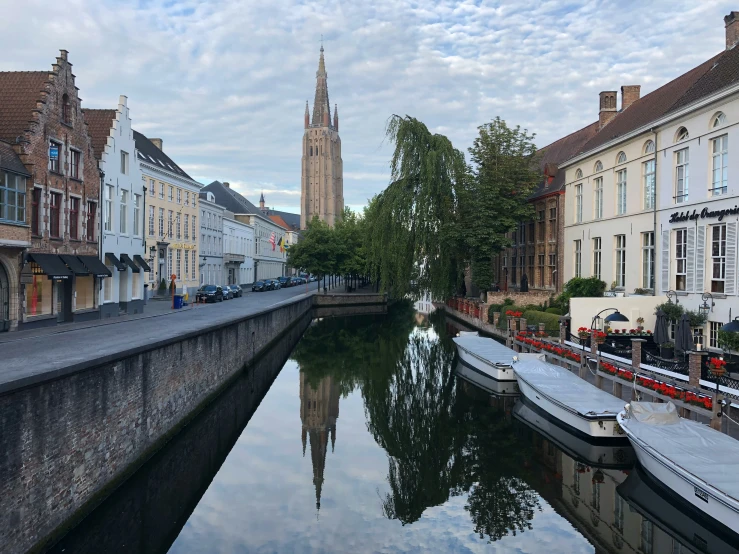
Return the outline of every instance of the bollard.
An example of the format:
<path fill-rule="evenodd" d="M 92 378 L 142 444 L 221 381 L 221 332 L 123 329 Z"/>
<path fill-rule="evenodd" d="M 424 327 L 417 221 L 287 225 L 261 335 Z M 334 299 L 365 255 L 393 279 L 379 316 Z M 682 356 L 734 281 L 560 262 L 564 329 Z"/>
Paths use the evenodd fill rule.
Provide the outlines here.
<path fill-rule="evenodd" d="M 691 351 L 689 354 L 689 384 L 694 387 L 700 387 L 701 370 L 704 356 L 708 354 L 704 351 Z"/>

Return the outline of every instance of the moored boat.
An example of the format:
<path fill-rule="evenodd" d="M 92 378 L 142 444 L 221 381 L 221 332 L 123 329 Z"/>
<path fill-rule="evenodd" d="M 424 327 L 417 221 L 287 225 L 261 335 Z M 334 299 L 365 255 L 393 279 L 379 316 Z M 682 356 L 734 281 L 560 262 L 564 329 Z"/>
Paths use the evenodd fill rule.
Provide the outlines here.
<path fill-rule="evenodd" d="M 533 404 L 574 434 L 587 437 L 591 440 L 610 441 L 625 441 L 626 437 L 616 423 L 616 416 L 623 406 L 623 401 L 606 392 L 601 390 L 564 368 L 559 367 L 537 359 L 522 356 L 520 360 L 513 365 L 521 394 Z"/>
<path fill-rule="evenodd" d="M 513 357 L 518 356 L 516 352 L 492 339 L 477 336 L 466 335 L 453 338 L 456 345 L 460 361 L 472 370 L 479 373 L 482 377 L 502 381 L 515 381 L 512 365 Z"/>
<path fill-rule="evenodd" d="M 516 381 L 499 381 L 487 375 L 473 369 L 463 363 L 459 360 L 455 368 L 456 374 L 461 378 L 471 383 L 477 387 L 496 396 L 519 396 L 519 391 L 518 386 Z"/>
<path fill-rule="evenodd" d="M 478 337 L 479 333 L 476 331 L 459 331 L 457 334 L 458 337 L 462 337 L 471 336 Z"/>
<path fill-rule="evenodd" d="M 618 423 L 628 437 L 645 472 L 672 494 L 697 510 L 731 529 L 739 529 L 739 441 L 698 422 L 679 417 L 676 407 L 671 403 L 631 402 L 618 414 Z"/>

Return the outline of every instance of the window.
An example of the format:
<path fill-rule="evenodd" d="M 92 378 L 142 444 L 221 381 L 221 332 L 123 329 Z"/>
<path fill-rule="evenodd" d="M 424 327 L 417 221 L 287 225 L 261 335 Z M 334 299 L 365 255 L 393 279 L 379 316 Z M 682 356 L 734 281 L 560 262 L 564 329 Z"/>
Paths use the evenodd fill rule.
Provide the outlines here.
<path fill-rule="evenodd" d="M 185 206 L 189 206 L 190 202 L 190 194 L 189 192 L 185 192 Z"/>
<path fill-rule="evenodd" d="M 644 196 L 643 203 L 644 209 L 654 209 L 655 205 L 655 160 L 650 160 L 642 163 L 643 170 Z"/>
<path fill-rule="evenodd" d="M 22 176 L 4 172 L 0 169 L 0 219 L 20 223 L 25 223 L 26 199 L 26 178 Z"/>
<path fill-rule="evenodd" d="M 189 275 L 190 271 L 189 270 L 189 259 L 190 259 L 187 253 L 187 251 L 185 251 L 184 260 L 184 275 L 186 279 Z"/>
<path fill-rule="evenodd" d="M 70 197 L 69 227 L 69 231 L 70 239 L 77 240 L 79 239 L 79 217 L 80 199 L 75 197 Z"/>
<path fill-rule="evenodd" d="M 644 149 L 644 153 L 647 154 L 654 153 L 655 151 L 655 144 L 652 140 L 648 140 L 645 144 Z"/>
<path fill-rule="evenodd" d="M 61 111 L 62 121 L 69 124 L 71 121 L 71 108 L 68 95 L 66 93 L 62 95 L 62 100 Z"/>
<path fill-rule="evenodd" d="M 41 196 L 42 190 L 39 188 L 34 188 L 32 192 L 32 213 L 31 230 L 33 235 L 40 235 L 40 216 Z"/>
<path fill-rule="evenodd" d="M 76 179 L 81 179 L 80 165 L 81 163 L 81 153 L 76 150 L 70 150 L 70 177 Z"/>
<path fill-rule="evenodd" d="M 159 193 L 159 197 L 160 199 L 164 199 L 165 195 L 165 184 L 160 182 L 159 185 L 160 186 Z"/>
<path fill-rule="evenodd" d="M 594 211 L 594 219 L 601 219 L 603 216 L 603 177 L 595 178 Z"/>
<path fill-rule="evenodd" d="M 105 185 L 104 201 L 104 205 L 105 209 L 104 214 L 104 230 L 112 233 L 112 222 L 113 200 L 113 186 L 109 185 Z"/>
<path fill-rule="evenodd" d="M 169 186 L 168 189 L 168 200 L 169 202 L 173 202 L 174 197 L 173 192 L 174 194 L 174 188 L 173 186 Z"/>
<path fill-rule="evenodd" d="M 642 234 L 642 288 L 649 289 L 654 289 L 654 232 L 646 232 Z"/>
<path fill-rule="evenodd" d="M 159 232 L 158 234 L 161 239 L 165 236 L 164 229 L 164 210 L 163 208 L 159 208 Z"/>
<path fill-rule="evenodd" d="M 594 169 L 595 173 L 603 171 L 603 164 L 599 161 L 598 160 L 595 164 Z"/>
<path fill-rule="evenodd" d="M 709 348 L 720 348 L 718 337 L 718 333 L 721 328 L 725 323 L 722 322 L 709 321 Z"/>
<path fill-rule="evenodd" d="M 617 156 L 617 158 L 616 163 L 619 164 L 626 163 L 627 159 L 627 158 L 624 152 L 622 150 Z"/>
<path fill-rule="evenodd" d="M 617 172 L 617 215 L 622 215 L 626 213 L 626 186 L 627 172 L 625 169 Z"/>
<path fill-rule="evenodd" d="M 727 120 L 725 114 L 721 112 L 718 112 L 713 118 L 711 127 L 715 129 L 725 124 L 726 124 Z"/>
<path fill-rule="evenodd" d="M 120 191 L 120 208 L 119 212 L 120 220 L 120 234 L 127 234 L 128 230 L 127 226 L 128 218 L 127 220 L 128 201 L 129 191 L 122 189 Z"/>
<path fill-rule="evenodd" d="M 189 240 L 189 214 L 185 214 L 184 217 L 184 238 L 185 240 Z"/>
<path fill-rule="evenodd" d="M 582 184 L 577 184 L 579 185 L 575 185 L 575 223 L 579 223 L 582 222 L 582 200 L 583 202 L 582 193 Z"/>
<path fill-rule="evenodd" d="M 62 193 L 51 192 L 50 197 L 50 224 L 49 226 L 50 236 L 58 238 L 62 236 L 60 213 L 62 202 Z"/>
<path fill-rule="evenodd" d="M 624 528 L 624 501 L 622 497 L 617 493 L 614 498 L 614 528 L 623 534 Z"/>
<path fill-rule="evenodd" d="M 96 223 L 96 219 L 97 205 L 95 202 L 89 201 L 87 203 L 87 226 L 86 233 L 88 241 L 94 241 L 96 237 L 95 229 Z"/>
<path fill-rule="evenodd" d="M 193 240 L 195 240 L 196 234 L 196 217 L 194 214 L 192 217 L 192 225 L 191 227 Z"/>
<path fill-rule="evenodd" d="M 616 235 L 616 273 L 615 277 L 617 287 L 625 287 L 626 265 L 626 235 Z"/>
<path fill-rule="evenodd" d="M 728 166 L 728 135 L 724 135 L 711 140 L 712 154 L 712 195 L 716 196 L 728 193 L 727 192 Z"/>
<path fill-rule="evenodd" d="M 60 173 L 60 160 L 62 149 L 61 144 L 54 141 L 49 142 L 49 170 L 55 173 Z"/>
<path fill-rule="evenodd" d="M 597 238 L 593 238 L 593 276 L 597 278 L 597 279 L 601 279 L 602 269 L 602 241 L 600 237 L 595 237 Z"/>
<path fill-rule="evenodd" d="M 176 249 L 176 268 L 175 275 L 176 273 L 178 279 L 183 279 L 183 276 L 181 272 L 181 262 L 182 250 L 180 249 Z"/>
<path fill-rule="evenodd" d="M 574 277 L 581 277 L 581 263 L 582 259 L 581 244 L 581 240 L 574 240 L 574 257 L 575 255 L 574 264 Z"/>
<path fill-rule="evenodd" d="M 121 174 L 126 175 L 130 174 L 129 173 L 129 156 L 127 152 L 122 151 L 120 152 L 121 156 Z"/>
<path fill-rule="evenodd" d="M 579 180 L 583 178 L 583 173 L 581 169 L 576 170 L 575 179 Z"/>
<path fill-rule="evenodd" d="M 179 241 L 181 238 L 181 214 L 177 212 L 176 217 L 176 237 Z"/>
<path fill-rule="evenodd" d="M 152 237 L 154 236 L 155 224 L 155 207 L 152 205 L 150 205 L 149 214 L 148 234 L 151 238 Z"/>
<path fill-rule="evenodd" d="M 723 225 L 716 225 L 711 227 L 711 253 L 712 271 L 711 292 L 724 293 L 724 287 L 726 268 L 726 232 L 727 228 L 724 223 Z"/>
<path fill-rule="evenodd" d="M 641 542 L 640 547 L 641 551 L 645 554 L 653 554 L 653 523 L 645 518 L 641 520 Z"/>
<path fill-rule="evenodd" d="M 699 345 L 697 344 L 703 345 L 704 343 L 703 331 L 703 327 L 693 327 L 692 330 L 694 345 Z"/>
<path fill-rule="evenodd" d="M 676 152 L 676 185 L 675 202 L 680 203 L 688 201 L 689 183 L 689 149 L 684 149 Z"/>
<path fill-rule="evenodd" d="M 167 258 L 168 263 L 167 280 L 168 282 L 170 280 L 173 273 L 174 266 L 173 265 L 173 250 L 172 248 L 168 248 L 168 260 Z"/>
<path fill-rule="evenodd" d="M 548 238 L 551 242 L 554 239 L 556 232 L 556 214 L 557 212 L 556 207 L 550 207 L 549 212 L 549 229 Z"/>
<path fill-rule="evenodd" d="M 181 204 L 182 198 L 182 190 L 178 188 L 176 192 L 177 204 Z"/>
<path fill-rule="evenodd" d="M 682 128 L 679 128 L 676 134 L 676 138 L 675 142 L 680 142 L 689 139 L 689 134 L 686 128 L 684 127 L 680 127 Z"/>
<path fill-rule="evenodd" d="M 141 236 L 141 195 L 134 194 L 133 222 L 133 236 Z"/>
<path fill-rule="evenodd" d="M 172 210 L 168 210 L 168 218 L 167 235 L 169 238 L 173 238 L 173 212 Z"/>
<path fill-rule="evenodd" d="M 156 185 L 154 180 L 150 178 L 149 183 L 149 194 L 152 198 L 153 197 L 155 196 L 155 191 Z"/>
<path fill-rule="evenodd" d="M 196 254 L 195 250 L 191 250 L 191 279 L 195 281 L 196 275 L 196 264 L 195 257 L 196 259 Z M 194 220 L 194 215 L 193 218 Z"/>
<path fill-rule="evenodd" d="M 686 290 L 687 270 L 687 229 L 678 229 L 675 233 L 675 251 L 676 271 L 675 290 L 680 291 Z"/>

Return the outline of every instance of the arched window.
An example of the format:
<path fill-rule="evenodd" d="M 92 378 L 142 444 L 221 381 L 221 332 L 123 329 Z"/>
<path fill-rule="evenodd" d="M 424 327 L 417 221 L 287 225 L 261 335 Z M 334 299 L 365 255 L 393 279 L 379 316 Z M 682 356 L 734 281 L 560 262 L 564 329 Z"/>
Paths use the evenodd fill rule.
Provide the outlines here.
<path fill-rule="evenodd" d="M 62 121 L 66 123 L 70 122 L 71 113 L 69 99 L 68 95 L 65 93 L 62 97 Z"/>
<path fill-rule="evenodd" d="M 725 125 L 727 120 L 725 114 L 722 112 L 718 112 L 713 116 L 711 127 L 713 128 L 717 128 L 721 126 Z"/>
<path fill-rule="evenodd" d="M 625 153 L 622 150 L 617 156 L 617 158 L 616 163 L 619 164 L 625 163 L 627 160 Z"/>
<path fill-rule="evenodd" d="M 576 171 L 575 178 L 578 180 L 583 178 L 583 173 L 581 169 L 579 169 Z"/>
<path fill-rule="evenodd" d="M 595 173 L 603 171 L 603 165 L 600 160 L 595 163 L 594 171 L 597 172 Z"/>
<path fill-rule="evenodd" d="M 313 156 L 313 148 L 311 145 L 309 148 L 309 156 Z"/>
<path fill-rule="evenodd" d="M 653 141 L 652 140 L 648 140 L 645 144 L 644 148 L 644 152 L 645 154 L 654 153 L 655 151 L 655 145 Z"/>
<path fill-rule="evenodd" d="M 688 130 L 684 127 L 680 127 L 677 132 L 676 135 L 675 142 L 680 142 L 689 139 L 689 135 Z"/>

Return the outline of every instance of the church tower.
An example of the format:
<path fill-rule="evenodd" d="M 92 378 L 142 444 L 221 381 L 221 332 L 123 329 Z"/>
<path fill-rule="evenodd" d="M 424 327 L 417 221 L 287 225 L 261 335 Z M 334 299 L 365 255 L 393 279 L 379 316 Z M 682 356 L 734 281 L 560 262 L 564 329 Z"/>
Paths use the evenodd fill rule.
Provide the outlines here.
<path fill-rule="evenodd" d="M 341 157 L 341 141 L 339 135 L 339 126 L 338 111 L 335 106 L 332 120 L 327 85 L 327 75 L 325 67 L 323 46 L 321 46 L 318 70 L 316 74 L 317 81 L 312 116 L 309 111 L 308 101 L 306 103 L 302 158 L 301 197 L 301 229 L 305 229 L 315 214 L 332 227 L 344 210 L 343 188 L 343 163 Z"/>

